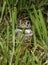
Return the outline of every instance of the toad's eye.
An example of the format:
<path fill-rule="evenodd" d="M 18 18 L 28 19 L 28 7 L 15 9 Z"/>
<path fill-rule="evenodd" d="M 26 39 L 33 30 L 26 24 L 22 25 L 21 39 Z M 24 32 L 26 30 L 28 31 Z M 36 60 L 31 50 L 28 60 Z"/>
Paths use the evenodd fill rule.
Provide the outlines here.
<path fill-rule="evenodd" d="M 29 20 L 26 20 L 26 23 L 27 25 L 31 23 L 30 22 Z"/>
<path fill-rule="evenodd" d="M 27 23 L 28 24 L 30 24 L 29 20 Z"/>

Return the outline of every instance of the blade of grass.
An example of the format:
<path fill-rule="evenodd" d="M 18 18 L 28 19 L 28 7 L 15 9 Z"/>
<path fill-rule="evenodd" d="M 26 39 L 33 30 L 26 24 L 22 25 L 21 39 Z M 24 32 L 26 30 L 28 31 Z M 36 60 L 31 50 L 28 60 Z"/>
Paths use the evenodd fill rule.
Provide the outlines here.
<path fill-rule="evenodd" d="M 17 13 L 15 9 L 16 9 L 15 7 L 14 10 L 13 9 L 11 18 L 12 22 L 12 35 L 13 47 L 11 56 L 9 65 L 12 65 L 13 53 L 14 55 L 15 49 L 15 28 L 16 16 Z"/>
<path fill-rule="evenodd" d="M 0 22 L 1 23 L 4 12 L 6 4 L 6 1 L 4 1 L 2 11 L 1 15 Z"/>
<path fill-rule="evenodd" d="M 47 48 L 47 46 L 44 41 L 42 37 L 43 36 L 42 33 L 43 33 L 40 29 L 40 28 L 42 24 L 41 23 L 41 19 L 40 21 L 39 15 L 34 7 L 34 15 L 30 14 L 32 13 L 30 11 L 29 13 L 31 20 L 32 21 L 34 26 L 37 31 L 36 35 L 38 33 L 41 43 L 41 45 L 42 45 Z M 43 26 L 42 25 L 42 27 L 43 27 Z M 41 29 L 42 29 L 42 28 L 41 27 Z"/>
<path fill-rule="evenodd" d="M 39 16 L 42 27 L 43 38 L 44 37 L 46 38 L 44 39 L 48 42 L 47 30 L 46 27 L 44 19 L 42 15 L 41 11 L 39 11 Z"/>
<path fill-rule="evenodd" d="M 7 35 L 6 33 L 7 41 L 7 49 L 8 51 L 9 39 L 9 26 L 7 22 Z"/>
<path fill-rule="evenodd" d="M 24 57 L 23 58 L 23 62 L 24 64 L 22 65 L 26 65 L 27 63 L 28 51 L 26 51 Z"/>

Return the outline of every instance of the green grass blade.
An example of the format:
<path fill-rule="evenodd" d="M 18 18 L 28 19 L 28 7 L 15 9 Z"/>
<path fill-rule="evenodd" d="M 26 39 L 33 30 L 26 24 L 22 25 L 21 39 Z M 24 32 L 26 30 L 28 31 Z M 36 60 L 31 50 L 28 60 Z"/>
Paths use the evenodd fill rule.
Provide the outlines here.
<path fill-rule="evenodd" d="M 6 4 L 6 1 L 4 1 L 2 11 L 1 15 L 0 22 L 1 23 L 4 12 Z"/>

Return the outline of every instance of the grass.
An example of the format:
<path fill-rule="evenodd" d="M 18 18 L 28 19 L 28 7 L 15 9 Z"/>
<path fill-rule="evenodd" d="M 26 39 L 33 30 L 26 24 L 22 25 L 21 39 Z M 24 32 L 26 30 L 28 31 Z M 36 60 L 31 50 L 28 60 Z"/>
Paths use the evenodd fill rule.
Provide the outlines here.
<path fill-rule="evenodd" d="M 43 10 L 41 10 L 41 6 L 44 6 L 44 4 L 41 4 L 45 1 L 43 0 L 42 0 L 40 4 L 39 5 L 40 8 L 39 9 L 37 5 L 35 5 L 38 3 L 35 2 L 36 4 L 32 3 L 31 5 L 31 1 L 31 0 L 30 1 L 22 0 L 18 1 L 20 0 L 13 0 L 15 1 L 11 0 L 13 1 L 5 0 L 1 3 L 3 3 L 2 6 L 0 6 L 2 9 L 0 12 L 1 13 L 0 16 L 0 65 L 48 65 L 48 32 L 45 19 L 43 15 Z M 23 10 L 27 10 L 28 14 L 32 24 L 32 28 L 31 26 L 33 33 L 32 42 L 27 43 L 27 45 L 24 41 L 25 39 L 25 35 L 23 33 L 25 29 L 23 29 L 23 32 L 19 35 L 21 36 L 17 37 L 16 32 L 15 32 L 18 27 L 18 19 L 17 21 L 18 17 L 17 19 L 18 13 L 21 13 L 19 12 Z M 46 0 L 45 4 L 48 3 Z M 31 6 L 31 9 L 30 7 Z"/>

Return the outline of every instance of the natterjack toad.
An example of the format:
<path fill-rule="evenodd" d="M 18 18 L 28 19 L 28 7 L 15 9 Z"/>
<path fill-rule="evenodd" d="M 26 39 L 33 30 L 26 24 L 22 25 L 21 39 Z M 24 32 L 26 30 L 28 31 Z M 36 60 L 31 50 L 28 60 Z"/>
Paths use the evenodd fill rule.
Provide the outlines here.
<path fill-rule="evenodd" d="M 21 39 L 23 37 L 25 38 L 25 42 L 27 40 L 27 41 L 29 40 L 32 39 L 32 36 L 33 36 L 33 32 L 31 28 L 32 28 L 32 24 L 30 19 L 28 15 L 26 15 L 26 12 L 23 12 L 21 15 L 20 14 L 18 15 L 18 29 L 16 29 L 17 36 L 20 36 Z M 19 17 L 19 16 L 21 16 Z M 20 35 L 21 34 L 21 35 Z M 23 36 L 22 35 L 23 35 Z"/>

